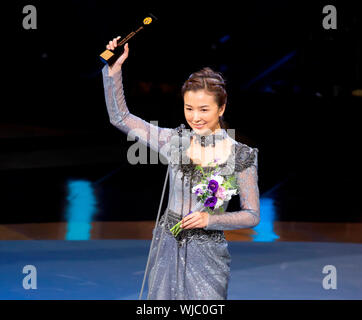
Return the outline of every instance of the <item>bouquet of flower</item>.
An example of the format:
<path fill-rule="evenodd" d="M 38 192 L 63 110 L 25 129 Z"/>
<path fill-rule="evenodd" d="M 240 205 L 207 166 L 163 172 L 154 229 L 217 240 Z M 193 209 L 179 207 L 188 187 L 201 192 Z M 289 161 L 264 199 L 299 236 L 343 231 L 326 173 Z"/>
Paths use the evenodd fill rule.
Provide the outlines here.
<path fill-rule="evenodd" d="M 225 209 L 221 206 L 224 204 L 224 201 L 229 201 L 234 194 L 235 196 L 238 192 L 238 187 L 236 181 L 235 176 L 233 175 L 227 178 L 227 179 L 220 175 L 219 165 L 217 163 L 212 171 L 207 172 L 200 166 L 196 166 L 196 170 L 198 170 L 201 174 L 201 179 L 197 185 L 192 188 L 192 193 L 197 194 L 198 203 L 194 210 L 198 211 L 202 210 L 202 209 L 211 214 L 214 214 L 217 208 L 221 213 Z M 181 224 L 182 221 L 180 221 L 170 229 L 170 230 L 175 237 L 182 231 Z M 190 211 L 186 216 L 192 213 L 194 211 Z"/>

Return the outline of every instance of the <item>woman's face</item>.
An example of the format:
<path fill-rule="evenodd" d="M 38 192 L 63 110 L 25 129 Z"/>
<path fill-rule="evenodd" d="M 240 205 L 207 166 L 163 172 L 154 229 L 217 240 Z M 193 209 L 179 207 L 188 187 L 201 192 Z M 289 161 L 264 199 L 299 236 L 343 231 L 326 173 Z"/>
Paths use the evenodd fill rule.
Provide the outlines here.
<path fill-rule="evenodd" d="M 184 95 L 184 112 L 186 120 L 191 128 L 198 134 L 209 134 L 220 128 L 219 117 L 222 116 L 225 110 L 225 105 L 218 107 L 215 101 L 213 94 L 202 89 L 195 91 L 186 91 Z"/>

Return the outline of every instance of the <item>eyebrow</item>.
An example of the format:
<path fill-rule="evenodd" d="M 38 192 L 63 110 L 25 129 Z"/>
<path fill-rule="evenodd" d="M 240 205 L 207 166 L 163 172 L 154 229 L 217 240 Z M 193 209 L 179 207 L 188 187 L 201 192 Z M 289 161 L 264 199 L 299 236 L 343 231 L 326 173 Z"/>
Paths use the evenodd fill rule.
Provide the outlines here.
<path fill-rule="evenodd" d="M 199 106 L 199 108 L 208 107 L 210 106 L 208 105 L 201 105 L 203 106 Z M 192 107 L 192 106 L 188 104 L 184 104 L 187 106 Z"/>

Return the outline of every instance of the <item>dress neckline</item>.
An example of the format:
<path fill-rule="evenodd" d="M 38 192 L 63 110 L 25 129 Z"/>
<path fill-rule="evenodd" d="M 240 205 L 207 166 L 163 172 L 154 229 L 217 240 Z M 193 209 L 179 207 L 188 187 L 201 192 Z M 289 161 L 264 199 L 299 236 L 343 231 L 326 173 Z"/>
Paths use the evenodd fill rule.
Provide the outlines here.
<path fill-rule="evenodd" d="M 228 167 L 232 165 L 235 161 L 236 151 L 235 149 L 240 143 L 230 138 L 225 129 L 221 128 L 218 132 L 210 135 L 204 136 L 206 141 L 206 137 L 209 137 L 209 139 L 213 139 L 213 135 L 214 136 L 222 137 L 222 139 L 230 139 L 231 145 L 231 151 L 227 159 L 222 163 L 218 163 L 218 165 L 223 171 L 227 171 Z M 181 143 L 179 151 L 174 150 L 170 153 L 175 155 L 175 164 L 179 162 L 179 156 L 181 152 L 182 158 L 187 161 L 181 164 L 181 168 L 184 173 L 186 172 L 191 173 L 197 165 L 201 167 L 201 168 L 209 170 L 215 168 L 215 166 L 202 166 L 196 163 L 187 155 L 186 150 L 182 148 L 182 143 Z M 192 136 L 199 136 L 201 140 L 202 135 L 197 134 L 194 130 L 189 131 L 189 129 L 185 129 L 185 125 L 183 123 L 178 127 L 174 129 L 178 134 L 180 138 L 183 136 L 187 137 L 191 140 Z"/>
<path fill-rule="evenodd" d="M 233 142 L 231 142 L 231 150 L 229 155 L 224 162 L 218 164 L 219 167 L 225 167 L 230 161 L 233 156 L 235 156 L 235 147 Z M 189 161 L 191 165 L 195 167 L 198 166 L 199 166 L 204 169 L 211 169 L 216 167 L 216 165 L 214 166 L 201 166 L 201 165 L 194 162 L 193 159 L 188 156 L 187 152 L 184 152 L 185 156 Z"/>
<path fill-rule="evenodd" d="M 214 148 L 215 146 L 216 141 L 220 141 L 226 139 L 228 136 L 227 132 L 223 129 L 220 129 L 215 133 L 207 135 L 201 135 L 197 133 L 193 130 L 192 129 L 191 134 L 190 136 L 195 138 L 195 142 L 196 141 L 203 147 L 204 147 L 211 145 L 211 143 Z"/>

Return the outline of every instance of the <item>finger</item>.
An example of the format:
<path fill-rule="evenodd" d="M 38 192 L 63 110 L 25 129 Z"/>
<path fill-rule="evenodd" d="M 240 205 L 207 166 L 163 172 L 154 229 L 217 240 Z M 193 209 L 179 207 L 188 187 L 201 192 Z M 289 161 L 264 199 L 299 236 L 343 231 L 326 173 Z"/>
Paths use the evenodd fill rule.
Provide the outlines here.
<path fill-rule="evenodd" d="M 128 56 L 129 51 L 128 44 L 127 42 L 124 46 L 124 57 L 127 58 Z"/>
<path fill-rule="evenodd" d="M 189 214 L 183 218 L 183 222 L 185 222 L 193 218 L 194 216 L 195 218 L 195 212 L 190 214 Z"/>
<path fill-rule="evenodd" d="M 112 42 L 115 48 L 116 47 L 118 46 L 117 39 L 118 38 L 114 38 Z"/>
<path fill-rule="evenodd" d="M 190 219 L 186 219 L 188 220 L 183 220 L 181 224 L 181 226 L 182 228 L 186 228 L 189 224 L 190 223 Z"/>
<path fill-rule="evenodd" d="M 193 217 L 182 224 L 182 228 L 187 228 L 194 223 L 198 221 L 198 217 L 196 216 Z"/>
<path fill-rule="evenodd" d="M 190 224 L 185 228 L 183 229 L 187 229 L 198 228 L 200 224 L 201 223 L 197 220 L 198 221 L 195 221 Z"/>
<path fill-rule="evenodd" d="M 114 46 L 112 41 L 109 41 L 110 50 L 114 50 Z"/>

